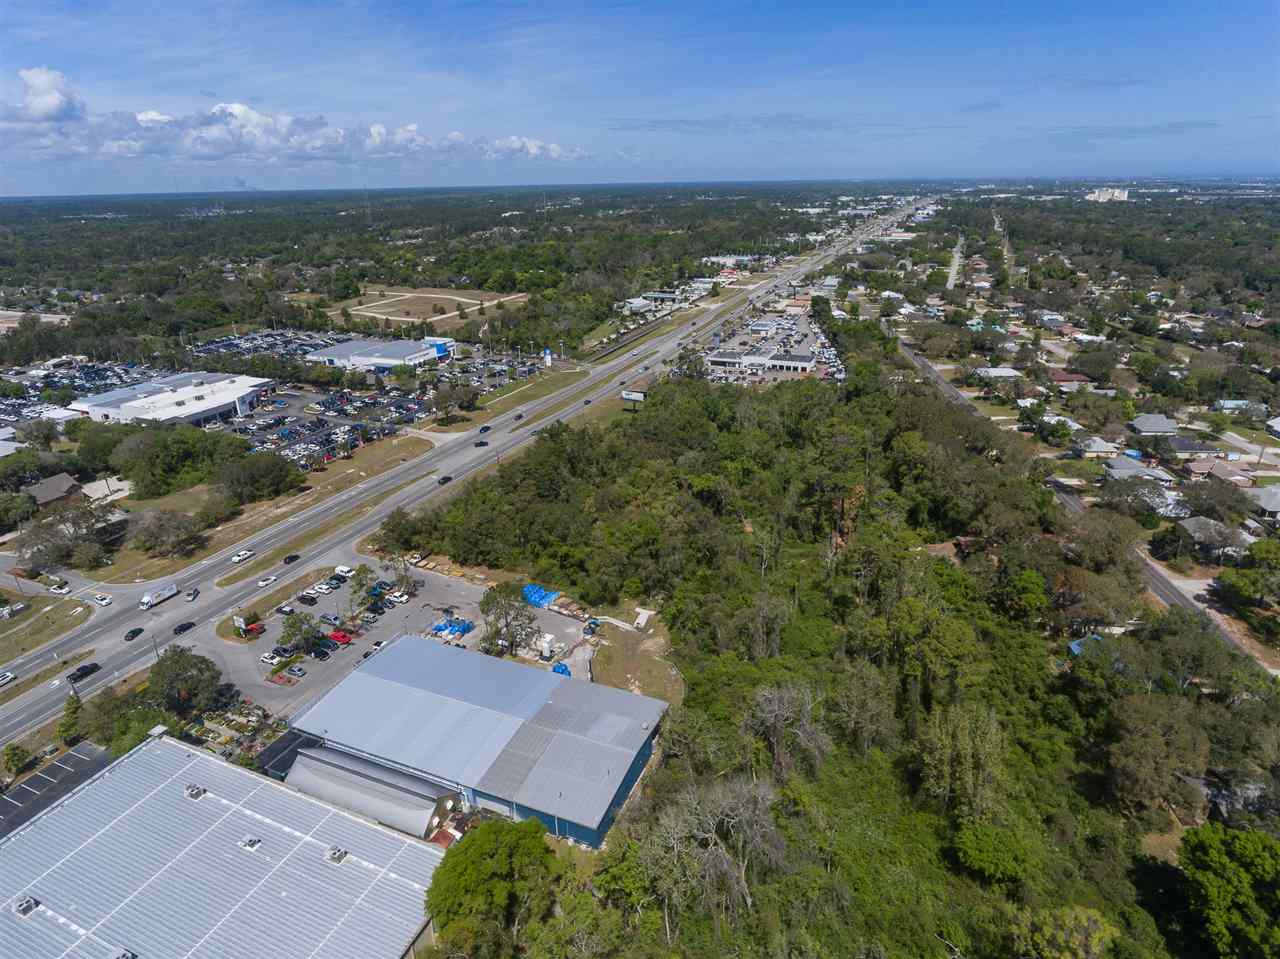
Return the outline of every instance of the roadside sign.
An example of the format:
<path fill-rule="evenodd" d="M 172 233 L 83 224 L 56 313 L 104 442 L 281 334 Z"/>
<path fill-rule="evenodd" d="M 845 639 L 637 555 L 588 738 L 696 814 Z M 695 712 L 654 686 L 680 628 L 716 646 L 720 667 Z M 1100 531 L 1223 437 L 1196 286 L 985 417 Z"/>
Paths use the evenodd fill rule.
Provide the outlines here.
<path fill-rule="evenodd" d="M 645 391 L 622 390 L 621 397 L 624 401 L 635 402 L 644 402 L 648 396 Z"/>
<path fill-rule="evenodd" d="M 243 616 L 235 615 L 237 616 L 233 616 L 233 625 L 242 632 L 246 629 L 246 623 Z"/>

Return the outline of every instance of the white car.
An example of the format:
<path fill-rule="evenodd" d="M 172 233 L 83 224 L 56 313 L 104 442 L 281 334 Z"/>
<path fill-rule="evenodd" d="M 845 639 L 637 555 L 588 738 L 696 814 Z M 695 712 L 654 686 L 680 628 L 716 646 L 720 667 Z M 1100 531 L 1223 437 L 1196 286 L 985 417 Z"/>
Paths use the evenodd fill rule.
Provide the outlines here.
<path fill-rule="evenodd" d="M 308 587 L 302 591 L 302 595 L 314 598 L 318 596 L 318 590 L 314 587 Z"/>
<path fill-rule="evenodd" d="M 398 591 L 390 594 L 387 599 L 398 605 L 401 604 L 405 604 L 409 602 L 409 597 L 407 594 Z"/>
<path fill-rule="evenodd" d="M 98 593 L 93 595 L 93 600 L 98 606 L 106 608 L 112 604 L 112 597 L 106 594 Z"/>
<path fill-rule="evenodd" d="M 326 595 L 332 592 L 332 588 L 325 583 L 318 583 L 312 588 L 317 592 Z"/>
<path fill-rule="evenodd" d="M 260 657 L 260 663 L 270 666 L 278 665 L 282 660 L 269 651 Z"/>
<path fill-rule="evenodd" d="M 70 585 L 62 584 L 49 586 L 49 592 L 58 595 L 69 595 L 71 591 Z"/>
<path fill-rule="evenodd" d="M 232 556 L 231 561 L 233 564 L 237 564 L 241 563 L 254 555 L 254 550 L 250 549 L 242 549 Z"/>
<path fill-rule="evenodd" d="M 15 681 L 17 677 L 13 672 L 0 673 L 0 687 L 5 686 Z"/>
<path fill-rule="evenodd" d="M 257 585 L 260 588 L 268 587 L 277 581 L 278 577 L 271 575 L 258 580 Z"/>
<path fill-rule="evenodd" d="M 353 568 L 346 566 L 336 566 L 335 572 L 339 575 L 350 578 L 355 572 Z"/>

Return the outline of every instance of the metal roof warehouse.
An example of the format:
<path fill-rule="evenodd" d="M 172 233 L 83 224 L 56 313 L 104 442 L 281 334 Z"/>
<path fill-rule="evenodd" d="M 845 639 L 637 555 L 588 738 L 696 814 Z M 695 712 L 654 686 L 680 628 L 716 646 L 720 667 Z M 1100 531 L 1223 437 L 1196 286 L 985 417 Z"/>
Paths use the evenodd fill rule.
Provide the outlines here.
<path fill-rule="evenodd" d="M 401 959 L 425 924 L 424 897 L 443 850 L 356 817 L 167 737 L 152 737 L 0 842 L 0 956 L 27 959 L 257 959 L 267 955 L 275 959 Z"/>
<path fill-rule="evenodd" d="M 400 790 L 401 806 L 420 805 L 419 819 L 445 793 L 458 793 L 469 806 L 491 810 L 516 819 L 539 817 L 553 834 L 597 847 L 651 756 L 654 734 L 668 704 L 656 699 L 453 647 L 420 636 L 403 636 L 367 661 L 293 721 L 294 728 L 323 740 L 327 751 L 346 753 L 413 777 L 417 790 Z M 379 794 L 359 809 L 386 809 L 391 776 L 374 776 Z M 316 794 L 336 796 L 355 792 L 351 770 Z M 298 787 L 315 792 L 319 764 L 308 763 Z"/>
<path fill-rule="evenodd" d="M 427 337 L 421 340 L 382 341 L 378 340 L 353 340 L 316 350 L 304 356 L 306 361 L 345 368 L 379 372 L 386 372 L 397 366 L 404 365 L 416 367 L 432 361 L 444 360 L 450 356 L 455 346 L 455 341 L 449 338 Z"/>

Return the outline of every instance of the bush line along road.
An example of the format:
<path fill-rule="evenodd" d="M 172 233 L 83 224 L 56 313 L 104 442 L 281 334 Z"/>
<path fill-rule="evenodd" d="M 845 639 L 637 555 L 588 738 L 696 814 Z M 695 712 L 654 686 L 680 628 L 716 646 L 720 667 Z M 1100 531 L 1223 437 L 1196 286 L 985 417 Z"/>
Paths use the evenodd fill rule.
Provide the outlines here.
<path fill-rule="evenodd" d="M 231 568 L 230 557 L 246 547 L 262 555 L 333 519 L 333 501 L 314 505 L 167 578 L 107 587 L 74 575 L 66 575 L 77 595 L 100 591 L 113 595 L 113 605 L 96 611 L 87 624 L 1 667 L 23 678 L 87 648 L 96 647 L 101 670 L 76 688 L 86 697 L 146 666 L 172 641 L 226 650 L 227 642 L 214 637 L 213 624 L 240 608 L 249 608 L 260 593 L 255 576 L 222 588 L 215 585 Z M 581 406 L 564 405 L 566 398 L 595 401 L 620 393 L 619 374 L 637 361 L 628 350 L 594 367 L 587 376 L 547 396 L 512 409 L 486 422 L 488 447 L 472 446 L 478 430 L 433 434 L 434 450 L 362 482 L 341 495 L 341 509 L 353 509 L 419 475 L 423 478 L 393 493 L 359 518 L 308 546 L 295 575 L 303 575 L 331 551 L 351 546 L 376 529 L 394 508 L 419 506 L 443 494 L 438 478 L 448 475 L 458 482 L 514 453 L 536 439 L 537 429 L 511 430 L 519 414 L 524 420 L 561 406 L 560 416 L 571 417 Z M 821 266 L 872 236 L 903 214 L 931 200 L 925 197 L 888 215 L 867 222 L 831 249 L 805 257 L 761 288 L 719 304 L 685 325 L 642 344 L 653 367 L 680 352 L 678 343 L 722 321 L 740 316 L 750 301 Z M 0 709 L 0 744 L 11 741 L 60 715 L 69 688 L 65 682 L 35 688 Z M 190 603 L 179 595 L 144 612 L 137 607 L 140 596 L 172 581 L 184 591 L 197 587 L 200 595 Z M 177 638 L 172 634 L 174 624 L 193 620 L 199 627 Z M 134 626 L 145 626 L 146 633 L 130 644 L 123 641 L 124 633 Z M 555 421 L 550 414 L 541 423 Z"/>

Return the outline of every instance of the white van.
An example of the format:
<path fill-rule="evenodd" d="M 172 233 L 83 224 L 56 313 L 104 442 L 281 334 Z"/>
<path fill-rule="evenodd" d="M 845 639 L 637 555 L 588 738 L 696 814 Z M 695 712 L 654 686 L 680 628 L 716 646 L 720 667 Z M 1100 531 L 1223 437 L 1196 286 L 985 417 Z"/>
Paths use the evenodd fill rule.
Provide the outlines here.
<path fill-rule="evenodd" d="M 354 575 L 355 570 L 353 568 L 346 566 L 336 566 L 335 572 L 339 575 L 349 578 Z"/>

